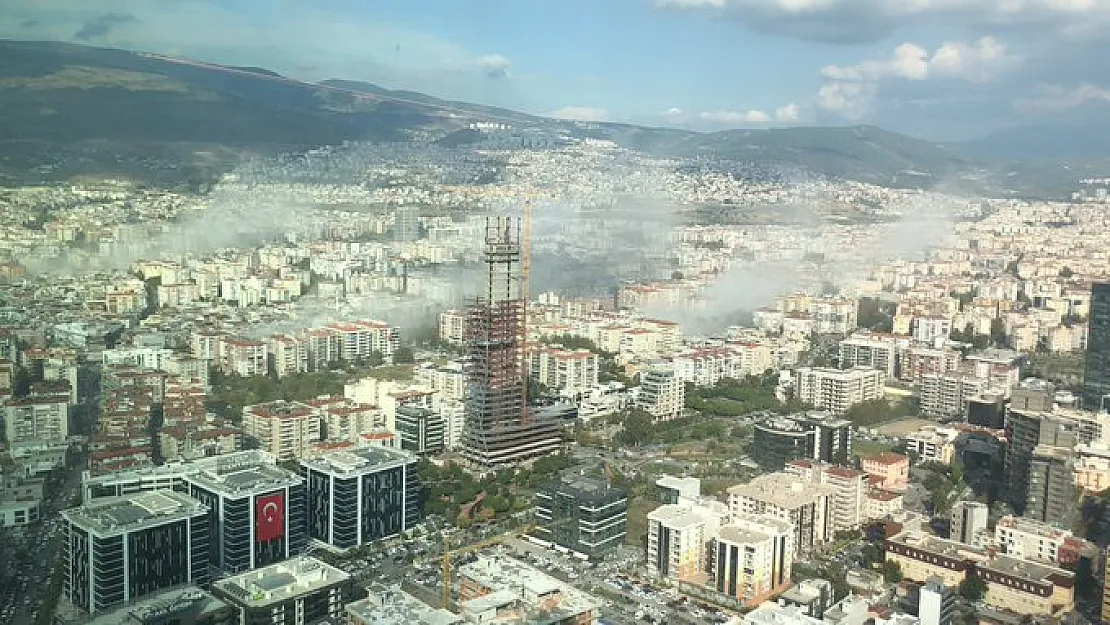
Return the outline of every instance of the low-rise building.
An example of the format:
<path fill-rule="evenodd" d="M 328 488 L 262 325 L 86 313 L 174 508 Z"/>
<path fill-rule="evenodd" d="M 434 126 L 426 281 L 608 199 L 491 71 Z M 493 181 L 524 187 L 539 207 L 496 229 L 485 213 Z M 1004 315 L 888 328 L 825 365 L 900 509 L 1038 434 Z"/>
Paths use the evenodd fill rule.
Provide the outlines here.
<path fill-rule="evenodd" d="M 344 616 L 344 607 L 351 597 L 353 583 L 350 574 L 312 557 L 301 556 L 223 579 L 213 583 L 212 594 L 238 611 L 240 623 L 244 625 L 260 625 L 276 623 L 312 623 L 327 618 L 340 618 Z"/>
<path fill-rule="evenodd" d="M 908 484 L 909 468 L 909 458 L 904 455 L 888 451 L 866 456 L 860 458 L 861 467 L 864 472 L 876 479 L 875 486 L 888 491 L 901 492 L 905 490 Z"/>
<path fill-rule="evenodd" d="M 592 623 L 599 617 L 600 600 L 521 561 L 499 554 L 481 554 L 476 561 L 459 567 L 459 612 L 470 621 L 477 623 L 489 623 L 496 619 L 515 618 L 522 622 L 539 625 L 553 625 L 565 623 Z"/>
<path fill-rule="evenodd" d="M 535 518 L 538 524 L 535 533 L 537 538 L 593 559 L 624 544 L 626 535 L 628 500 L 626 492 L 613 486 L 603 479 L 584 476 L 573 472 L 564 472 L 538 489 L 535 496 Z"/>

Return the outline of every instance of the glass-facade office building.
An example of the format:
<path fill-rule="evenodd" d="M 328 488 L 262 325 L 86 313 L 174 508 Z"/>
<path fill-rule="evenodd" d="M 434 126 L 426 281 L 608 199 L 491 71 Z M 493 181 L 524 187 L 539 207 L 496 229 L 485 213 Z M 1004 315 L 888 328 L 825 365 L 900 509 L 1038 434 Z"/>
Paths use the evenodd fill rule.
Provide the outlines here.
<path fill-rule="evenodd" d="M 572 473 L 564 473 L 537 490 L 535 515 L 538 526 L 535 532 L 537 537 L 590 558 L 595 558 L 624 543 L 627 532 L 628 497 L 623 490 L 613 487 L 605 481 Z"/>
<path fill-rule="evenodd" d="M 1101 410 L 1104 406 L 1110 409 L 1110 399 L 1104 401 L 1104 397 L 1110 396 L 1110 283 L 1095 283 L 1092 288 L 1088 326 L 1088 334 L 1082 398 L 1084 408 L 1095 411 Z"/>

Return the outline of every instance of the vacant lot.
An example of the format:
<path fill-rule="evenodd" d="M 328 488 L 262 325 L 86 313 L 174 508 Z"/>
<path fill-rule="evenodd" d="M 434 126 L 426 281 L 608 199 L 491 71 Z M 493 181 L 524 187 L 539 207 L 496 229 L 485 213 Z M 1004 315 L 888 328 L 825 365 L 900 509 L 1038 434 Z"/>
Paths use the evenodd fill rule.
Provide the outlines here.
<path fill-rule="evenodd" d="M 900 437 L 913 432 L 927 425 L 935 425 L 935 422 L 923 419 L 911 418 L 888 423 L 877 428 L 880 433 L 887 436 L 895 436 Z"/>

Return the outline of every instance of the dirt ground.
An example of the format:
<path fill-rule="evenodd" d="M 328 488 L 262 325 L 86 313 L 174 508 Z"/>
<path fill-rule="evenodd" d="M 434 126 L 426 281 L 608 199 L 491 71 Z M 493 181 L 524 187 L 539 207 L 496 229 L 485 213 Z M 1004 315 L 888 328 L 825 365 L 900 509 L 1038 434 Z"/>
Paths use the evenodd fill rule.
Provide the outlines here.
<path fill-rule="evenodd" d="M 918 430 L 927 425 L 935 425 L 936 422 L 923 419 L 910 418 L 886 424 L 877 428 L 880 433 L 887 436 L 896 436 L 900 437 Z"/>

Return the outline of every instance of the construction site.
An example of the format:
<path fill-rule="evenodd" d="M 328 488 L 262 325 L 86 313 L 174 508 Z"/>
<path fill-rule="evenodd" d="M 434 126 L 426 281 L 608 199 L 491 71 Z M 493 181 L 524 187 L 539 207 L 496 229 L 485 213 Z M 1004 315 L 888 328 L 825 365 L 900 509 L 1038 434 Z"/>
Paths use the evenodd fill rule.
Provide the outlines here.
<path fill-rule="evenodd" d="M 484 237 L 486 274 L 483 291 L 470 308 L 468 316 L 466 377 L 467 385 L 464 453 L 467 459 L 480 468 L 495 468 L 509 466 L 559 450 L 562 443 L 562 426 L 558 419 L 530 409 L 528 405 L 524 350 L 526 342 L 528 252 L 527 248 L 529 216 L 527 207 L 522 227 L 521 218 L 501 216 L 487 218 Z"/>

